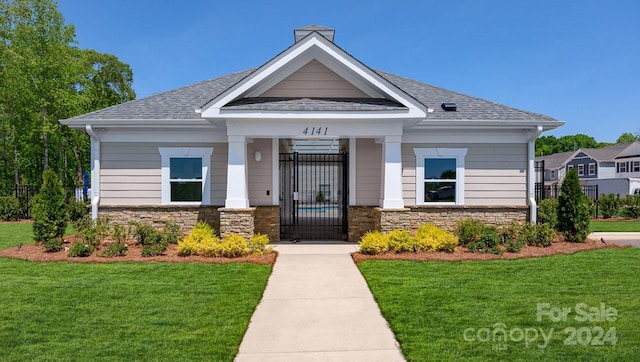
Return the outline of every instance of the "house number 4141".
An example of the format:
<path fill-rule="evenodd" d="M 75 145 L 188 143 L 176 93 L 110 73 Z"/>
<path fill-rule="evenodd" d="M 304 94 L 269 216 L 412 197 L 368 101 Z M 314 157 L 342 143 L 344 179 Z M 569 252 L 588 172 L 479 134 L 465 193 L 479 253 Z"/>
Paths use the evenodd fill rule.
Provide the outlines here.
<path fill-rule="evenodd" d="M 326 136 L 328 131 L 328 127 L 307 127 L 303 130 L 302 134 L 310 136 L 315 136 L 313 135 L 320 136 Z"/>

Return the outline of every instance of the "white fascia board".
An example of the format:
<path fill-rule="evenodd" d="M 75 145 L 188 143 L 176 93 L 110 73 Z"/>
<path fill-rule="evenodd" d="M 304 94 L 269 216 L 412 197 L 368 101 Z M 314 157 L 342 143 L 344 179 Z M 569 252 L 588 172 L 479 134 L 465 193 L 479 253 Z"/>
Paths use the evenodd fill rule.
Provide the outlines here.
<path fill-rule="evenodd" d="M 129 128 L 186 128 L 217 128 L 219 127 L 207 120 L 199 118 L 193 119 L 99 119 L 65 120 L 58 121 L 62 124 L 77 129 L 85 129 L 85 127 L 88 123 L 94 127 L 100 127 L 104 128 L 108 127 Z"/>
<path fill-rule="evenodd" d="M 256 111 L 252 110 L 224 111 L 218 115 L 227 119 L 260 119 L 264 120 L 293 119 L 339 119 L 343 120 L 362 119 L 401 119 L 405 120 L 410 119 L 419 119 L 423 117 L 421 113 L 415 109 L 409 109 L 401 111 L 365 111 L 361 112 L 355 111 L 290 111 L 283 112 L 273 111 Z"/>
<path fill-rule="evenodd" d="M 522 120 L 490 120 L 476 119 L 472 120 L 458 119 L 449 120 L 445 119 L 431 119 L 427 118 L 412 127 L 414 129 L 457 128 L 467 128 L 471 127 L 484 128 L 490 127 L 499 128 L 537 128 L 537 126 L 542 126 L 544 131 L 551 130 L 562 126 L 565 122 L 556 121 Z"/>
<path fill-rule="evenodd" d="M 188 129 L 179 130 L 171 128 L 158 129 L 138 128 L 94 128 L 94 130 L 100 137 L 101 141 L 106 142 L 126 142 L 149 143 L 208 143 L 227 142 L 227 135 L 225 131 L 218 131 L 211 129 Z"/>
<path fill-rule="evenodd" d="M 405 131 L 402 138 L 402 142 L 405 143 L 462 144 L 475 143 L 492 143 L 496 144 L 501 143 L 525 143 L 529 141 L 531 129 L 434 129 L 429 130 L 412 130 L 408 132 Z"/>

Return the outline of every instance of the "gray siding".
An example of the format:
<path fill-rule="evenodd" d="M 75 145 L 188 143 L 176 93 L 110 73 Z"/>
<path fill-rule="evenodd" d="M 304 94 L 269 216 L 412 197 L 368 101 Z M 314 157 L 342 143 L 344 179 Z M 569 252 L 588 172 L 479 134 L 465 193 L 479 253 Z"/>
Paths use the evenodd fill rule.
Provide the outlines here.
<path fill-rule="evenodd" d="M 335 97 L 339 98 L 352 97 L 362 97 L 369 98 L 366 94 L 325 66 L 317 60 L 312 60 L 295 72 L 262 94 L 261 97 Z"/>
<path fill-rule="evenodd" d="M 356 205 L 367 206 L 378 206 L 380 201 L 381 189 L 382 167 L 382 144 L 375 143 L 374 139 L 356 139 L 356 174 L 352 176 L 356 178 Z"/>
<path fill-rule="evenodd" d="M 247 148 L 248 188 L 249 201 L 251 206 L 272 205 L 273 196 L 272 171 L 273 166 L 272 143 L 272 139 L 254 139 L 253 143 L 248 143 Z M 255 150 L 261 151 L 262 157 L 260 162 L 255 162 Z"/>
<path fill-rule="evenodd" d="M 415 205 L 416 191 L 416 176 L 415 171 L 416 159 L 413 148 L 431 148 L 435 147 L 450 148 L 467 148 L 468 150 L 465 160 L 465 197 L 464 204 L 472 206 L 481 205 L 522 206 L 527 204 L 527 184 L 526 173 L 528 162 L 526 144 L 473 144 L 469 145 L 459 144 L 436 145 L 432 144 L 403 144 L 402 148 L 403 168 L 403 198 L 407 206 Z"/>
<path fill-rule="evenodd" d="M 101 144 L 101 206 L 110 206 L 161 205 L 161 157 L 157 147 L 214 147 L 211 163 L 211 189 L 212 205 L 222 205 L 226 196 L 227 144 L 191 144 L 187 145 L 170 143 L 155 144 L 151 143 L 122 143 L 106 142 Z"/>

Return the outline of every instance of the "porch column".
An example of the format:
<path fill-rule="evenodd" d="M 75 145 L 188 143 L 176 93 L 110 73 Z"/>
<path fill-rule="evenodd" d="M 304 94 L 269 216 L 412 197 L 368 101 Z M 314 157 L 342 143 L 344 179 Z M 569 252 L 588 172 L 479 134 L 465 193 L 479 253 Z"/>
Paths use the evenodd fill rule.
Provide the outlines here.
<path fill-rule="evenodd" d="M 402 168 L 401 145 L 401 136 L 385 136 L 383 143 L 384 164 L 383 175 L 383 195 L 381 208 L 386 209 L 400 209 L 404 208 L 404 203 L 402 195 Z"/>
<path fill-rule="evenodd" d="M 248 193 L 246 151 L 246 140 L 245 136 L 228 136 L 228 159 L 227 182 L 227 194 L 225 202 L 225 208 L 249 208 Z"/>

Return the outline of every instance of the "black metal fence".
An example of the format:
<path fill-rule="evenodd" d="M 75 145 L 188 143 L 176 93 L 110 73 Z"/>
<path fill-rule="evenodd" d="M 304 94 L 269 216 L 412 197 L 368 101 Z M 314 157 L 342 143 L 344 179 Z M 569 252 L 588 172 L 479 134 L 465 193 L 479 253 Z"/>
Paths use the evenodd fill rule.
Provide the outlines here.
<path fill-rule="evenodd" d="M 33 185 L 15 185 L 15 192 L 14 196 L 18 199 L 20 206 L 21 213 L 21 218 L 26 219 L 31 218 L 31 209 L 30 205 L 33 198 L 38 192 L 39 188 Z M 64 185 L 65 197 L 68 200 L 73 198 L 77 201 L 88 201 L 88 189 L 83 185 Z"/>

